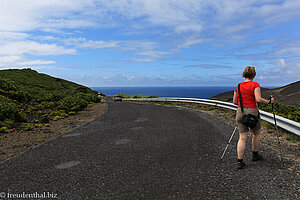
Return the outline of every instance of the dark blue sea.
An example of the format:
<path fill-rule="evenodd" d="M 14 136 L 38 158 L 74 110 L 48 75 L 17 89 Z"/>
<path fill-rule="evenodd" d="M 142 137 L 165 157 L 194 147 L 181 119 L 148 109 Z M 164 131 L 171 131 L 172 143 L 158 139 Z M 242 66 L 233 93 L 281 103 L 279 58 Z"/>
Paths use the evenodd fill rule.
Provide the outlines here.
<path fill-rule="evenodd" d="M 207 99 L 224 92 L 233 91 L 235 88 L 235 86 L 161 86 L 159 87 L 91 87 L 91 89 L 101 92 L 106 95 L 116 95 L 119 93 L 134 95 L 140 94 L 148 96 L 169 97 L 175 97 L 196 98 L 200 98 Z"/>

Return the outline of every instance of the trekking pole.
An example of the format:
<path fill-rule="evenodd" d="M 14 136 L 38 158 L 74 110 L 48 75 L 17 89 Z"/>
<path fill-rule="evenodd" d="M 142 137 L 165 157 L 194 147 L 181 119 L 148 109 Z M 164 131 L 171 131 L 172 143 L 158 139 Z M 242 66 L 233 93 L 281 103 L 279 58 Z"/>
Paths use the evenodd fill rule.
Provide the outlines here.
<path fill-rule="evenodd" d="M 224 151 L 220 159 L 222 160 L 229 145 L 236 131 L 237 127 L 238 126 L 236 126 L 230 138 Z"/>
<path fill-rule="evenodd" d="M 277 134 L 278 144 L 280 144 L 280 142 L 279 137 L 277 124 L 274 110 L 274 105 L 272 102 L 272 109 L 274 121 L 275 122 L 275 126 Z M 273 98 L 273 95 L 270 95 L 270 99 Z"/>
<path fill-rule="evenodd" d="M 279 151 L 280 160 L 282 160 L 281 156 L 281 152 L 280 143 L 279 135 L 276 119 L 274 109 L 274 105 L 272 102 L 272 108 L 273 116 L 275 124 L 276 131 L 277 135 L 277 139 Z M 270 95 L 269 99 L 273 98 L 273 95 Z"/>

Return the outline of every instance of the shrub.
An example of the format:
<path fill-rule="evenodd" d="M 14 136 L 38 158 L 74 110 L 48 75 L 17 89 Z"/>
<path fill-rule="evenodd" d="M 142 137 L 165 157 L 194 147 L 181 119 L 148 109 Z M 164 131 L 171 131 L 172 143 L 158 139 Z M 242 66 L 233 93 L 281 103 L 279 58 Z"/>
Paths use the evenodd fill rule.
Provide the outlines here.
<path fill-rule="evenodd" d="M 36 105 L 36 109 L 38 110 L 42 110 L 45 109 L 45 105 L 41 104 L 37 104 L 39 105 Z"/>
<path fill-rule="evenodd" d="M 0 126 L 11 127 L 16 122 L 28 122 L 27 114 L 37 123 L 48 123 L 53 116 L 55 119 L 68 117 L 69 115 L 74 115 L 77 111 L 82 110 L 87 107 L 89 103 L 94 103 L 99 102 L 98 92 L 94 91 L 87 87 L 61 79 L 42 74 L 30 69 L 20 70 L 13 69 L 9 70 L 0 70 Z M 31 125 L 27 125 L 29 130 Z M 56 111 L 56 115 L 52 113 Z M 48 115 L 44 116 L 46 112 Z M 58 113 L 57 110 L 61 110 Z M 39 120 L 34 120 L 39 118 Z"/>
<path fill-rule="evenodd" d="M 62 99 L 58 102 L 58 109 L 63 110 L 65 110 L 67 112 L 74 111 L 78 111 L 82 110 L 87 107 L 88 103 L 88 102 L 78 96 L 72 96 L 70 95 Z"/>
<path fill-rule="evenodd" d="M 40 128 L 44 125 L 40 124 L 34 124 L 34 127 L 39 128 Z"/>
<path fill-rule="evenodd" d="M 0 94 L 15 100 L 20 101 L 27 101 L 31 99 L 31 98 L 28 94 L 23 91 L 22 91 L 16 86 L 14 82 L 9 80 L 5 78 L 0 78 Z"/>
<path fill-rule="evenodd" d="M 94 102 L 94 103 L 99 102 L 100 102 L 101 98 L 94 94 L 80 93 L 78 93 L 75 95 L 83 99 L 89 103 Z"/>
<path fill-rule="evenodd" d="M 55 121 L 56 121 L 60 119 L 61 119 L 65 118 L 59 115 L 56 116 L 52 119 Z"/>
<path fill-rule="evenodd" d="M 20 111 L 16 104 L 12 103 L 5 97 L 1 95 L 0 96 L 0 122 L 7 121 L 13 122 L 12 123 L 12 124 L 17 121 L 20 122 L 25 122 L 27 121 L 27 117 L 24 113 L 20 112 Z"/>
<path fill-rule="evenodd" d="M 267 132 L 270 133 L 274 133 L 275 131 L 275 129 L 268 129 Z"/>
<path fill-rule="evenodd" d="M 39 100 L 40 101 L 44 101 L 49 102 L 58 101 L 63 98 L 65 97 L 65 93 L 64 95 L 61 91 L 57 90 L 55 90 L 50 92 L 49 92 L 45 94 L 44 92 L 39 95 L 41 96 Z"/>
<path fill-rule="evenodd" d="M 77 88 L 76 87 L 76 92 L 78 92 L 87 93 L 91 91 L 91 89 L 87 87 L 81 86 Z"/>
<path fill-rule="evenodd" d="M 55 107 L 55 102 L 52 102 L 44 101 L 40 103 L 45 107 L 43 108 L 49 108 L 47 109 Z"/>
<path fill-rule="evenodd" d="M 158 98 L 158 96 L 149 96 L 146 98 Z"/>
<path fill-rule="evenodd" d="M 25 131 L 32 130 L 34 127 L 34 125 L 29 123 L 23 123 L 22 126 L 23 126 Z"/>
<path fill-rule="evenodd" d="M 280 115 L 281 116 L 292 120 L 298 122 L 300 122 L 300 108 L 298 108 L 295 106 L 285 105 L 280 103 L 276 101 L 275 100 L 273 107 L 274 105 L 274 110 L 276 115 Z M 270 104 L 260 104 L 260 109 L 261 109 L 268 112 L 272 113 L 272 105 Z"/>
<path fill-rule="evenodd" d="M 0 133 L 4 133 L 8 132 L 8 128 L 6 127 L 1 127 L 0 129 Z"/>
<path fill-rule="evenodd" d="M 42 116 L 40 120 L 40 123 L 48 123 L 49 122 L 49 118 L 47 114 L 46 114 Z"/>
<path fill-rule="evenodd" d="M 285 133 L 283 137 L 285 138 L 285 139 L 294 143 L 300 143 L 300 136 L 290 133 L 286 133 L 286 135 Z"/>
<path fill-rule="evenodd" d="M 34 106 L 29 105 L 27 108 L 26 112 L 30 114 L 32 114 L 38 109 Z"/>
<path fill-rule="evenodd" d="M 14 123 L 14 120 L 10 119 L 5 119 L 4 121 L 0 123 L 0 126 L 9 127 L 7 128 L 12 128 Z"/>
<path fill-rule="evenodd" d="M 117 94 L 123 98 L 146 98 L 148 97 L 146 96 L 141 94 L 133 95 L 127 95 L 123 93 L 119 93 Z M 148 98 L 156 98 L 156 96 L 151 97 L 153 96 L 149 96 Z"/>
<path fill-rule="evenodd" d="M 8 99 L 3 96 L 0 95 L 0 121 L 2 121 L 8 118 L 8 119 L 12 119 L 14 120 L 18 114 L 19 113 L 19 109 L 18 108 L 14 103 L 10 103 Z"/>
<path fill-rule="evenodd" d="M 68 113 L 69 116 L 74 115 L 77 113 L 73 111 L 72 111 Z"/>
<path fill-rule="evenodd" d="M 16 118 L 16 121 L 19 122 L 28 122 L 28 119 L 25 113 L 21 112 L 19 112 Z"/>
<path fill-rule="evenodd" d="M 36 114 L 41 115 L 44 113 L 40 110 L 39 111 L 38 110 Z"/>

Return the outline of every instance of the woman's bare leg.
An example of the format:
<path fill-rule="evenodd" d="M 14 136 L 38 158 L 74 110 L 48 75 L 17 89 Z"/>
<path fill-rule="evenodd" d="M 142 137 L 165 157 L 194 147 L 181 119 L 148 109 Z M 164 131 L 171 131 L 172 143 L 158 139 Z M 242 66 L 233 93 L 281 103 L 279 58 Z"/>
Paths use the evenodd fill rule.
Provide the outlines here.
<path fill-rule="evenodd" d="M 259 148 L 260 140 L 260 131 L 256 131 L 258 132 L 253 132 L 252 141 L 252 148 L 253 152 L 258 152 Z"/>
<path fill-rule="evenodd" d="M 243 159 L 244 154 L 246 145 L 247 137 L 248 133 L 246 132 L 244 133 L 240 133 L 239 136 L 239 140 L 237 146 L 238 159 Z"/>

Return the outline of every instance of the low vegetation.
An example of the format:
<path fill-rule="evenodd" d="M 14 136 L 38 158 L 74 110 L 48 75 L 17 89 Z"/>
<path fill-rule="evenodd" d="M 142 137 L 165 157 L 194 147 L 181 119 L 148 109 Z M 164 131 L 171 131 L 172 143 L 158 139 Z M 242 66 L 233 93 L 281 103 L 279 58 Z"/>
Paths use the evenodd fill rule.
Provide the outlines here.
<path fill-rule="evenodd" d="M 140 94 L 134 95 L 129 95 L 122 93 L 118 93 L 118 96 L 121 96 L 123 98 L 159 98 L 156 96 L 148 96 Z"/>
<path fill-rule="evenodd" d="M 292 120 L 298 122 L 300 122 L 300 108 L 295 107 L 297 106 L 285 105 L 280 103 L 276 101 L 275 101 L 273 105 L 275 114 Z M 260 104 L 259 107 L 262 110 L 272 113 L 272 105 L 270 104 Z"/>
<path fill-rule="evenodd" d="M 87 104 L 99 102 L 98 92 L 94 91 L 87 87 L 71 82 L 44 74 L 42 74 L 30 69 L 19 70 L 16 69 L 12 70 L 0 70 L 0 132 L 7 132 L 7 130 L 12 128 L 17 127 L 23 130 L 28 130 L 48 124 L 50 120 L 56 120 L 73 115 L 78 111 L 82 110 L 89 105 Z"/>

